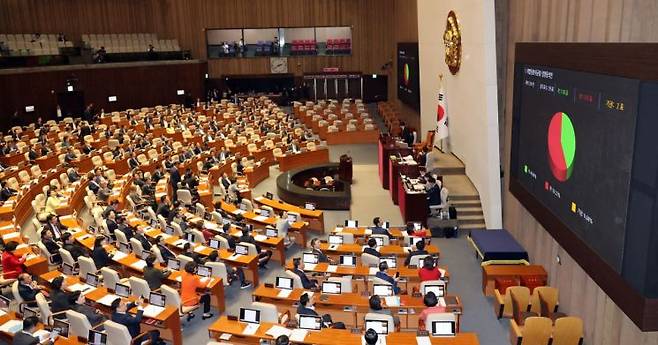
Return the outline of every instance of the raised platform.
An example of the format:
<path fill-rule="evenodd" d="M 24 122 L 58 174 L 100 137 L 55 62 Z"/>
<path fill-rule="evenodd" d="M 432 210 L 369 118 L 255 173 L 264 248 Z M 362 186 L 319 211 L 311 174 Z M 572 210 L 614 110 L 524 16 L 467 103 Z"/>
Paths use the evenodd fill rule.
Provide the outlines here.
<path fill-rule="evenodd" d="M 350 183 L 338 179 L 339 163 L 330 163 L 313 165 L 302 168 L 287 171 L 279 175 L 276 182 L 277 186 L 277 194 L 280 199 L 291 204 L 300 205 L 307 203 L 314 203 L 317 209 L 328 210 L 349 210 L 351 202 L 351 187 Z M 338 191 L 322 191 L 310 190 L 303 187 L 299 181 L 303 181 L 317 176 L 332 176 L 335 181 Z"/>

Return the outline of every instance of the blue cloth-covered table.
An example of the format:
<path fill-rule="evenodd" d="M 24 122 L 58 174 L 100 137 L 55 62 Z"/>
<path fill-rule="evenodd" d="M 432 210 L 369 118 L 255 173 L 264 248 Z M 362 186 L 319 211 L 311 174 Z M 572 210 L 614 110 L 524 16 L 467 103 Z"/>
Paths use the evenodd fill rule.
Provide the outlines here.
<path fill-rule="evenodd" d="M 508 231 L 500 229 L 498 230 L 472 230 L 468 237 L 482 261 L 482 265 L 499 264 L 528 264 L 528 255 L 524 248 L 518 243 Z"/>

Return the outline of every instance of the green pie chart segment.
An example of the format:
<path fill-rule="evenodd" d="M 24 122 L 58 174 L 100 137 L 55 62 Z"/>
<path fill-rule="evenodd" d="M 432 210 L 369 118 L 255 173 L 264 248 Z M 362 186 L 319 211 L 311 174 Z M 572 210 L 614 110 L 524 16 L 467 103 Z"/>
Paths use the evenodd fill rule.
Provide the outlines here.
<path fill-rule="evenodd" d="M 573 171 L 576 148 L 576 139 L 575 132 L 572 121 L 566 113 L 558 112 L 553 115 L 550 122 L 548 130 L 548 153 L 549 165 L 552 173 L 557 180 L 562 182 L 566 181 L 570 178 Z"/>

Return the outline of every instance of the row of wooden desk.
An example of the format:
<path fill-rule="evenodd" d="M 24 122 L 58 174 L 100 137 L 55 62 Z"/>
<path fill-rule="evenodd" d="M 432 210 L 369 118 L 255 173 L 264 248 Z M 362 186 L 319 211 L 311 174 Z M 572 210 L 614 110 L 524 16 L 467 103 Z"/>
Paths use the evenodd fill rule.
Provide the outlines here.
<path fill-rule="evenodd" d="M 313 151 L 305 150 L 299 153 L 288 153 L 280 157 L 276 157 L 279 167 L 280 172 L 284 172 L 301 167 L 324 163 L 329 163 L 329 152 L 328 148 L 319 148 Z"/>

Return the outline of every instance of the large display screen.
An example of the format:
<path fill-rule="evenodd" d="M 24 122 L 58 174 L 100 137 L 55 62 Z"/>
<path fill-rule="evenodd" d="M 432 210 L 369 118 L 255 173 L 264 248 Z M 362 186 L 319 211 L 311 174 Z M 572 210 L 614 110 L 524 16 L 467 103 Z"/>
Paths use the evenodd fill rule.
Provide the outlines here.
<path fill-rule="evenodd" d="M 419 111 L 420 110 L 419 71 L 418 43 L 398 43 L 398 50 L 397 63 L 398 69 L 397 73 L 398 79 L 398 99 L 404 103 Z"/>
<path fill-rule="evenodd" d="M 621 273 L 625 236 L 634 141 L 640 81 L 632 79 L 539 66 L 518 64 L 515 71 L 514 117 L 517 136 L 514 141 L 515 153 L 512 157 L 512 174 L 524 189 L 538 200 L 614 269 Z"/>

